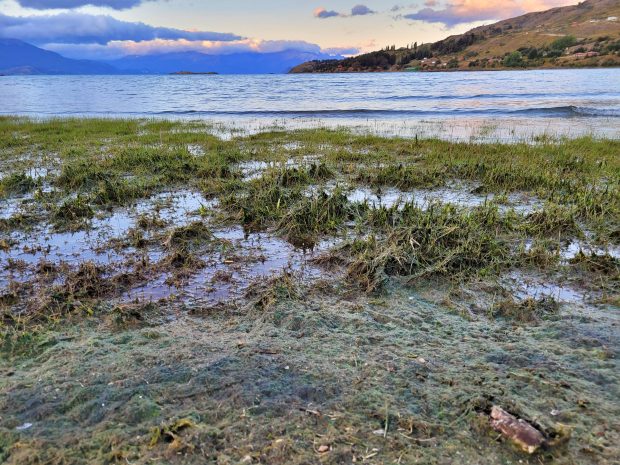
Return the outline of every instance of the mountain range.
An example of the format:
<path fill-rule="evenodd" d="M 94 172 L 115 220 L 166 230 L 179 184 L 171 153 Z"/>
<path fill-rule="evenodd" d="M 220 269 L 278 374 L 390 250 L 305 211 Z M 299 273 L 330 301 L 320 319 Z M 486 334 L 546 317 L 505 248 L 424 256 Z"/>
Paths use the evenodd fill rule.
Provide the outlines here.
<path fill-rule="evenodd" d="M 60 75 L 67 74 L 71 75 L 82 74 L 89 75 L 122 74 L 159 74 L 180 73 L 262 74 L 275 73 L 285 73 L 298 64 L 311 60 L 322 60 L 335 57 L 325 54 L 292 50 L 270 53 L 247 52 L 222 55 L 210 55 L 197 52 L 182 52 L 161 54 L 128 56 L 112 61 L 75 60 L 64 57 L 57 53 L 45 50 L 17 39 L 0 39 L 0 75 L 26 75 L 39 74 Z"/>
<path fill-rule="evenodd" d="M 49 74 L 115 74 L 119 71 L 109 64 L 86 60 L 77 60 L 66 58 L 54 52 L 45 50 L 16 39 L 0 39 L 0 74 L 10 75 Z"/>

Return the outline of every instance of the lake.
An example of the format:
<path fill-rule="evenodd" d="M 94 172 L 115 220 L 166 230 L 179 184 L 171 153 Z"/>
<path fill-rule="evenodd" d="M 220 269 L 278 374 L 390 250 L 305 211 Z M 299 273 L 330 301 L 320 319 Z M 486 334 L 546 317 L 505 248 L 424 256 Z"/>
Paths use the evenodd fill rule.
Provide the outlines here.
<path fill-rule="evenodd" d="M 215 75 L 132 76 L 0 76 L 0 114 L 36 117 L 70 116 L 125 117 L 156 117 L 194 119 L 207 119 L 250 130 L 265 128 L 275 125 L 279 127 L 349 126 L 381 133 L 429 136 L 510 139 L 542 134 L 571 135 L 591 134 L 620 139 L 620 69 L 586 69 L 485 72 L 347 74 L 311 75 Z"/>

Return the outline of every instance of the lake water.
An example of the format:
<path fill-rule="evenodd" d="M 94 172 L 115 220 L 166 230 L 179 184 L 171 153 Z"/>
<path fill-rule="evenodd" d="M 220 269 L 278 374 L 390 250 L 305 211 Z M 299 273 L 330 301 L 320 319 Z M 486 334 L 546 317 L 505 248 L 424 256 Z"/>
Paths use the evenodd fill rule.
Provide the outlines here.
<path fill-rule="evenodd" d="M 252 130 L 276 126 L 280 127 L 337 126 L 343 125 L 376 132 L 406 135 L 438 135 L 457 138 L 466 137 L 516 138 L 540 134 L 574 135 L 589 134 L 620 138 L 620 69 L 481 72 L 300 75 L 142 76 L 0 76 L 0 113 L 38 117 L 62 116 L 149 117 L 204 119 Z"/>

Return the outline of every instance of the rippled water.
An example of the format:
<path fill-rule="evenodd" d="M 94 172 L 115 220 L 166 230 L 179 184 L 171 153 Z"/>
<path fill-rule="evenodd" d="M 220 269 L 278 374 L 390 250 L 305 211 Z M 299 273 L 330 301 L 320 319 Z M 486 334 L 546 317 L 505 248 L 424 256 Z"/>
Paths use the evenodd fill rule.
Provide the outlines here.
<path fill-rule="evenodd" d="M 562 70 L 491 72 L 345 74 L 314 75 L 130 76 L 0 76 L 0 114 L 18 114 L 38 117 L 83 115 L 100 116 L 191 118 L 207 119 L 242 125 L 250 121 L 269 124 L 283 122 L 299 126 L 314 125 L 318 122 L 372 127 L 378 124 L 405 125 L 417 122 L 453 122 L 460 125 L 483 121 L 497 123 L 502 122 L 521 127 L 527 124 L 537 129 L 559 126 L 578 132 L 603 132 L 606 136 L 620 137 L 620 69 L 589 69 L 585 70 Z"/>

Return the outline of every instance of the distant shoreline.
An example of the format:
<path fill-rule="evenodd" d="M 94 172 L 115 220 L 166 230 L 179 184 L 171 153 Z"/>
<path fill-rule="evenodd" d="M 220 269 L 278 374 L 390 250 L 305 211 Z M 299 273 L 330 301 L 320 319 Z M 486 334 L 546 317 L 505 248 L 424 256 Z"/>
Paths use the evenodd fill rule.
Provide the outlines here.
<path fill-rule="evenodd" d="M 512 68 L 507 67 L 499 68 L 484 68 L 468 69 L 464 68 L 454 69 L 431 69 L 409 70 L 401 69 L 397 70 L 353 71 L 314 72 L 290 72 L 286 74 L 294 75 L 314 75 L 323 74 L 327 75 L 336 74 L 391 74 L 402 73 L 406 74 L 425 73 L 449 73 L 464 72 L 468 73 L 479 72 L 493 72 L 516 71 L 534 71 L 571 70 L 575 71 L 582 70 L 620 69 L 620 65 L 616 66 L 607 66 L 603 67 L 599 66 L 569 67 L 542 67 Z"/>

